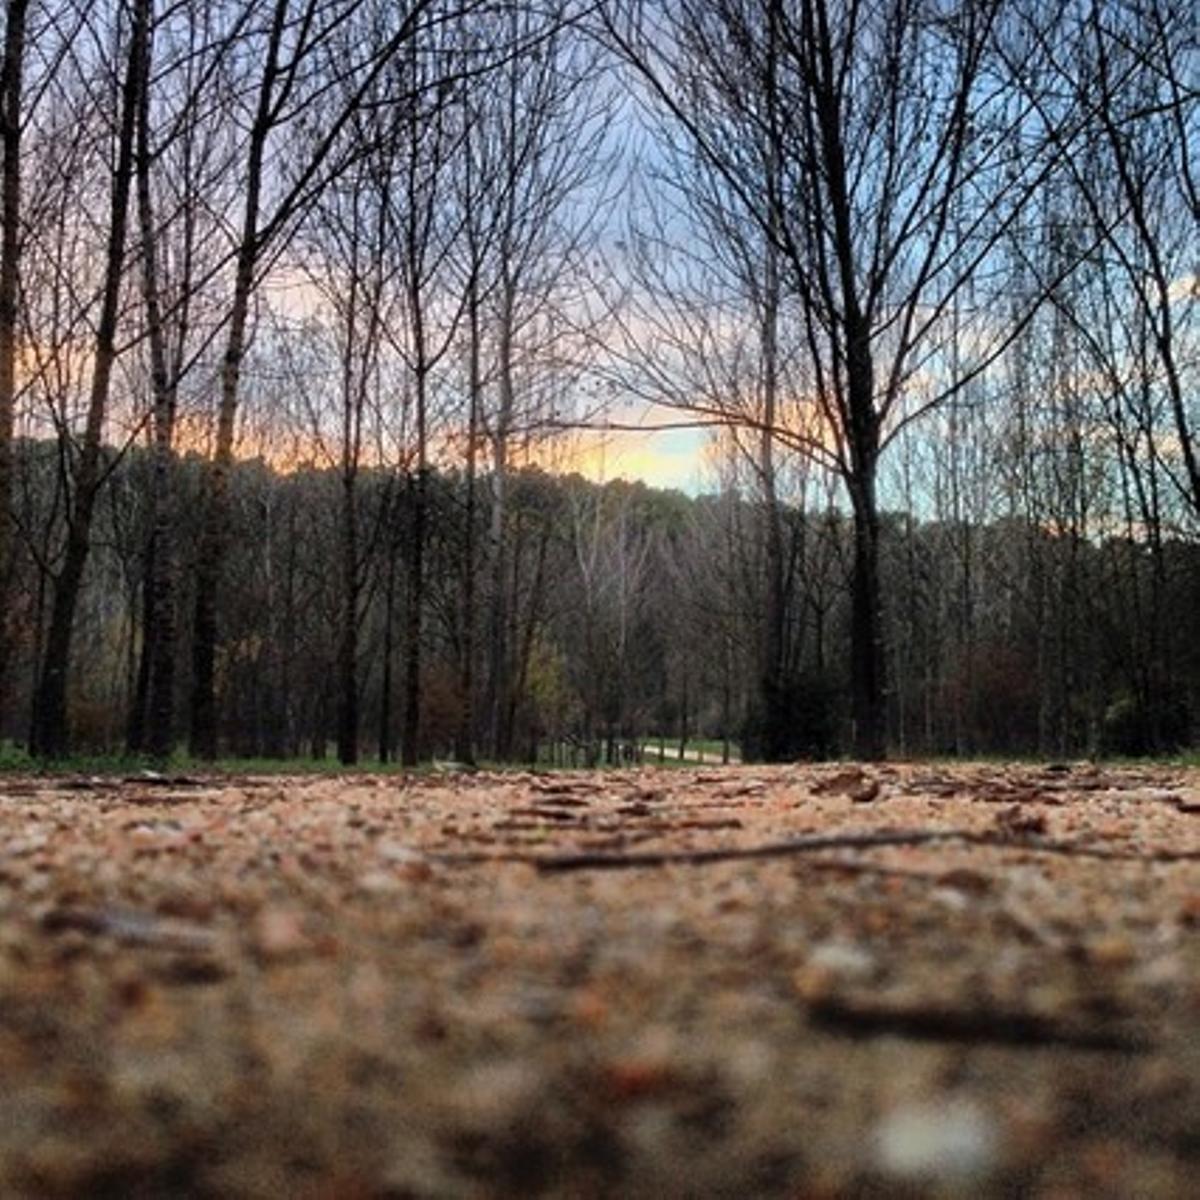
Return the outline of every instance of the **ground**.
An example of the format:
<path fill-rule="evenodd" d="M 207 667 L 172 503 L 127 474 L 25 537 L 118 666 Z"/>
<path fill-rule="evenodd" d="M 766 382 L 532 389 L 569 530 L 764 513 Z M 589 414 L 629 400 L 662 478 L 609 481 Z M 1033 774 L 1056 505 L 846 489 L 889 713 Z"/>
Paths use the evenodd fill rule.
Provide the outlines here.
<path fill-rule="evenodd" d="M 813 766 L 391 778 L 0 779 L 0 1194 L 7 1196 L 435 1197 L 484 1196 L 1193 1196 L 1200 1171 L 1200 771 L 1059 766 Z"/>

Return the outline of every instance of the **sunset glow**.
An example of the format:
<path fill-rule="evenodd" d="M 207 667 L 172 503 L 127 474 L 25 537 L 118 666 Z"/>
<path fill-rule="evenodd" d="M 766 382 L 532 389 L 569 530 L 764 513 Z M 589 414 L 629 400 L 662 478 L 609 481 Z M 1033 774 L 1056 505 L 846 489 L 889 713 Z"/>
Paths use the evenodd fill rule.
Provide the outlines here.
<path fill-rule="evenodd" d="M 584 431 L 575 435 L 565 453 L 560 449 L 554 469 L 562 473 L 575 472 L 595 482 L 605 482 L 616 479 L 639 480 L 650 486 L 696 494 L 713 487 L 713 479 L 708 468 L 707 453 L 710 434 L 704 430 L 631 431 L 611 430 Z"/>

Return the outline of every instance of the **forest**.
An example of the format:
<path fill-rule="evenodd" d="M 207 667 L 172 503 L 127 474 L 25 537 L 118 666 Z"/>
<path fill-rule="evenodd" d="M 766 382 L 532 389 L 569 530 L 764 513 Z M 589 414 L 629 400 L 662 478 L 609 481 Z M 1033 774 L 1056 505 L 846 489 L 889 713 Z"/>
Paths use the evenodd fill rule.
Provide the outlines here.
<path fill-rule="evenodd" d="M 768 761 L 841 756 L 1172 754 L 1195 744 L 1200 713 L 1200 168 L 1197 16 L 1184 0 L 838 3 L 411 0 L 6 2 L 0 99 L 0 734 L 12 752 L 56 760 L 74 752 L 170 755 L 614 764 L 717 741 L 716 754 Z M 603 440 L 682 428 L 707 438 L 693 495 L 588 468 Z"/>
<path fill-rule="evenodd" d="M 602 484 L 529 466 L 507 475 L 503 532 L 507 569 L 496 581 L 493 551 L 468 561 L 471 519 L 485 538 L 497 516 L 486 475 L 472 508 L 461 470 L 428 475 L 418 758 L 511 760 L 581 766 L 629 761 L 632 746 L 654 762 L 664 741 L 672 758 L 688 738 L 731 743 L 752 759 L 828 758 L 850 750 L 848 680 L 850 521 L 833 503 L 781 506 L 784 616 L 779 725 L 768 724 L 758 674 L 765 546 L 762 500 L 735 485 L 697 498 L 619 480 Z M 1200 663 L 1200 546 L 1170 535 L 1151 548 L 1128 536 L 1086 537 L 1081 530 L 1038 524 L 1032 512 L 986 516 L 972 520 L 881 514 L 881 567 L 889 657 L 888 742 L 899 755 L 1071 756 L 1173 753 L 1189 744 Z M 352 683 L 337 673 L 345 634 L 339 502 L 343 481 L 336 469 L 279 471 L 258 460 L 235 462 L 229 480 L 229 635 L 218 658 L 220 746 L 237 758 L 324 757 L 335 752 L 389 760 L 401 754 L 406 575 L 413 519 L 411 483 L 391 471 L 364 470 L 355 497 L 362 530 Z M 134 447 L 111 471 L 95 520 L 91 574 L 81 602 L 71 719 L 74 747 L 90 753 L 147 748 L 148 658 L 143 645 L 151 454 Z M 168 529 L 175 545 L 196 546 L 204 461 L 192 454 L 174 463 L 176 503 Z M 58 458 L 53 444 L 21 443 L 16 450 L 26 493 L 23 520 L 53 503 Z M 45 637 L 47 581 L 42 579 L 22 613 L 37 648 Z M 473 635 L 462 602 L 468 586 L 482 599 Z M 496 627 L 491 588 L 501 588 L 505 628 Z M 186 627 L 178 639 L 183 662 L 190 650 Z M 354 730 L 342 725 L 349 704 L 357 713 Z M 9 733 L 21 737 L 20 709 Z"/>

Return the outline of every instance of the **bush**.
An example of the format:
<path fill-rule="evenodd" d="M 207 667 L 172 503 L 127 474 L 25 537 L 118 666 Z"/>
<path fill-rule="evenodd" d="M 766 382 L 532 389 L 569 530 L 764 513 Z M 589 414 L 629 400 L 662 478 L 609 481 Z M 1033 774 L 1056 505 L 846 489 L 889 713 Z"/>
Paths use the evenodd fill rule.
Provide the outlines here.
<path fill-rule="evenodd" d="M 0 770 L 27 770 L 33 767 L 34 762 L 24 747 L 16 742 L 6 741 L 0 741 Z"/>
<path fill-rule="evenodd" d="M 1101 749 L 1105 754 L 1132 757 L 1177 752 L 1188 745 L 1191 729 L 1191 715 L 1185 702 L 1179 697 L 1157 692 L 1147 699 L 1125 692 L 1112 701 L 1104 713 L 1101 731 Z"/>
<path fill-rule="evenodd" d="M 764 688 L 747 715 L 742 730 L 741 742 L 744 761 L 785 762 L 800 759 L 822 759 L 834 756 L 838 748 L 837 733 L 841 703 L 840 691 L 827 677 L 813 673 L 807 673 L 779 688 Z"/>

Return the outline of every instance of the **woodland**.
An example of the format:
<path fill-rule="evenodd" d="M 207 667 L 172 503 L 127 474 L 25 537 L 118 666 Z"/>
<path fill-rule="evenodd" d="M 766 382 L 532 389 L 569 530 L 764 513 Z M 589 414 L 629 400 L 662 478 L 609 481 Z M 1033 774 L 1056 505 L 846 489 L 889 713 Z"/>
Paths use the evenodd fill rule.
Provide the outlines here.
<path fill-rule="evenodd" d="M 1200 710 L 1197 417 L 1197 40 L 1194 8 L 1177 0 L 858 4 L 488 2 L 12 3 L 5 5 L 0 266 L 0 730 L 18 759 L 84 752 L 398 759 L 618 761 L 652 743 L 703 738 L 758 760 L 828 755 L 1173 753 L 1194 743 Z M 651 427 L 707 432 L 699 494 L 684 496 L 583 471 L 598 436 L 646 438 Z"/>
<path fill-rule="evenodd" d="M 730 749 L 751 759 L 837 757 L 851 746 L 847 693 L 849 520 L 833 507 L 817 513 L 788 505 L 779 514 L 785 560 L 782 728 L 767 724 L 755 672 L 761 621 L 762 505 L 734 489 L 695 498 L 620 481 L 602 485 L 529 467 L 509 473 L 505 501 L 504 630 L 485 603 L 493 580 L 484 557 L 475 586 L 485 600 L 476 647 L 477 697 L 469 710 L 462 699 L 471 681 L 461 603 L 469 512 L 462 473 L 428 474 L 419 759 L 462 762 L 470 756 L 577 767 L 627 761 L 632 747 L 651 763 L 699 740 L 714 761 Z M 888 607 L 890 741 L 899 755 L 1038 756 L 1172 754 L 1191 744 L 1194 689 L 1200 673 L 1200 545 L 1170 538 L 1153 553 L 1118 535 L 1098 541 L 1013 518 L 978 524 L 882 514 L 881 571 Z M 339 474 L 331 470 L 278 471 L 257 460 L 233 464 L 230 475 L 229 617 L 239 636 L 222 645 L 219 737 L 225 755 L 245 759 L 323 758 L 338 752 L 338 660 L 344 578 L 327 567 L 339 553 Z M 147 666 L 141 646 L 149 455 L 135 448 L 115 467 L 95 519 L 96 547 L 82 605 L 72 728 L 76 752 L 94 755 L 147 749 Z M 399 758 L 397 692 L 403 672 L 404 567 L 413 501 L 393 474 L 369 469 L 357 482 L 357 505 L 364 532 L 354 699 L 363 758 Z M 194 455 L 177 464 L 178 505 L 169 531 L 178 545 L 196 545 L 203 462 Z M 17 448 L 34 498 L 55 488 L 56 448 L 32 443 Z M 495 514 L 486 492 L 476 500 L 475 519 L 487 530 Z M 46 619 L 30 608 L 35 646 Z"/>

